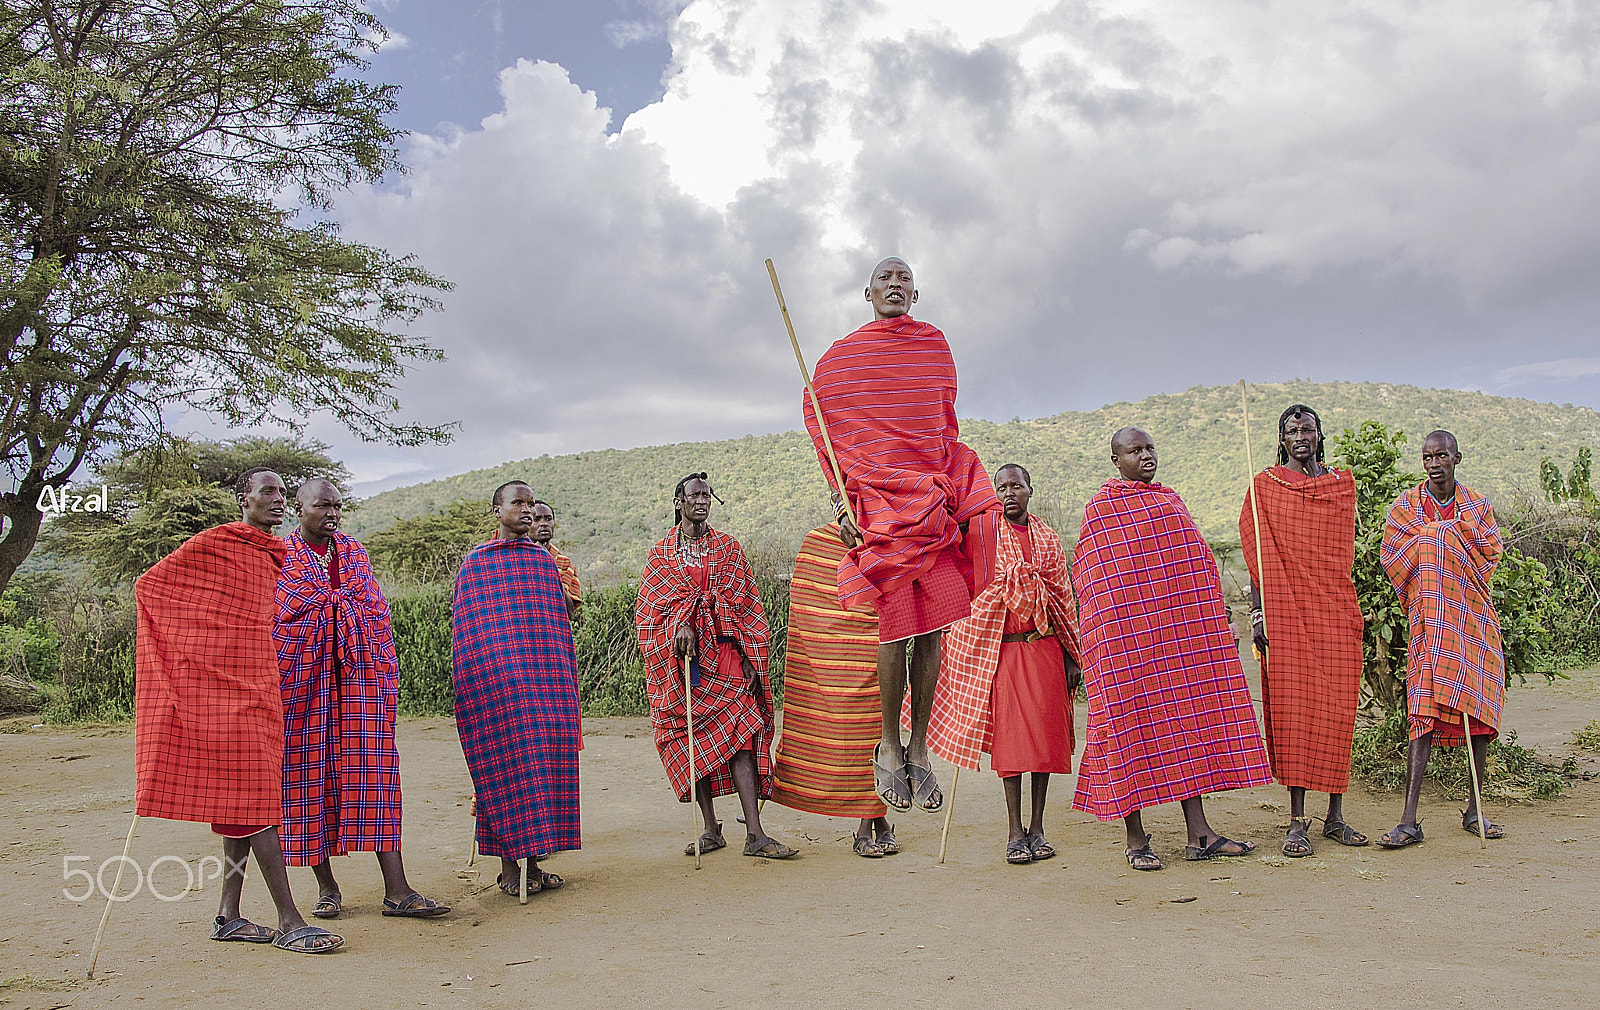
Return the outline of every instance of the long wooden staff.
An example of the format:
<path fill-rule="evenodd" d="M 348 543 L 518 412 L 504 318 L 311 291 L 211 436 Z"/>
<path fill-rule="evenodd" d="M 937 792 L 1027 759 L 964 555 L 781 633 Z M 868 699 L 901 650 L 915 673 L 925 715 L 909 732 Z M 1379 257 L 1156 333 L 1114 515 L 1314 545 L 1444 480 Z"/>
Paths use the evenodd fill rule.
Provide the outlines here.
<path fill-rule="evenodd" d="M 952 781 L 950 794 L 946 801 L 947 809 L 942 831 L 938 861 L 939 865 L 945 863 L 946 844 L 953 814 L 954 801 L 959 781 L 960 766 L 956 765 Z"/>
<path fill-rule="evenodd" d="M 691 818 L 691 833 L 694 839 L 695 867 L 698 871 L 701 867 L 701 855 L 700 834 L 695 830 L 698 826 L 695 814 L 697 795 L 697 785 L 692 700 L 691 663 L 682 663 L 685 693 L 689 773 L 689 803 Z"/>
<path fill-rule="evenodd" d="M 1256 589 L 1261 599 L 1262 623 L 1264 635 L 1268 629 L 1266 613 L 1266 595 L 1264 585 L 1264 572 L 1258 499 L 1255 484 L 1255 474 L 1249 424 L 1247 386 L 1244 379 L 1240 379 L 1240 384 L 1244 421 L 1244 434 L 1247 457 L 1247 477 L 1254 529 L 1255 551 L 1257 561 L 1256 576 Z"/>
<path fill-rule="evenodd" d="M 1475 800 L 1480 838 L 1480 849 L 1487 849 L 1487 844 L 1485 820 L 1486 820 L 1483 804 L 1482 791 L 1479 784 L 1478 775 L 1472 745 L 1469 716 L 1464 707 L 1462 712 L 1465 746 L 1471 781 L 1472 794 Z"/>
<path fill-rule="evenodd" d="M 828 458 L 835 478 L 836 486 L 844 508 L 859 532 L 861 528 L 855 517 L 846 492 L 844 477 L 830 438 L 810 373 L 797 340 L 773 263 L 769 257 L 765 262 L 771 282 L 788 334 L 789 338 L 806 386 Z"/>
<path fill-rule="evenodd" d="M 113 886 L 107 898 L 107 904 L 96 932 L 90 961 L 85 978 L 92 980 L 97 962 L 98 954 L 113 902 L 119 889 L 123 871 L 129 859 L 131 844 L 140 817 L 135 813 L 125 841 L 125 845 Z"/>

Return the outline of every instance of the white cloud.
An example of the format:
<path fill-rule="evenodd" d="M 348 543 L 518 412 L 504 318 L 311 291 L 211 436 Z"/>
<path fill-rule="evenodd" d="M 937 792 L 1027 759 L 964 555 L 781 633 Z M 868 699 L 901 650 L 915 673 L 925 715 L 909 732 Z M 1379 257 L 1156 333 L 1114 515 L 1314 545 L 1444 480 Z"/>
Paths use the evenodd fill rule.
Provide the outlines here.
<path fill-rule="evenodd" d="M 668 22 L 673 54 L 665 96 L 606 136 L 607 112 L 553 65 L 521 62 L 501 76 L 506 109 L 462 135 L 418 141 L 402 188 L 355 195 L 344 208 L 352 235 L 418 256 L 460 285 L 426 328 L 453 359 L 405 384 L 408 415 L 464 422 L 459 446 L 416 458 L 453 469 L 550 451 L 716 437 L 798 425 L 798 384 L 760 261 L 775 257 L 809 357 L 864 319 L 863 271 L 889 249 L 911 258 L 923 293 L 919 314 L 947 329 L 962 368 L 962 412 L 1001 417 L 1042 413 L 1206 382 L 1301 375 L 1456 385 L 1563 379 L 1558 373 L 1499 368 L 1506 356 L 1589 361 L 1600 255 L 1600 83 L 1591 55 L 1600 36 L 1600 14 L 1576 0 L 1495 3 L 1110 0 L 1099 4 L 948 0 L 695 0 Z"/>
<path fill-rule="evenodd" d="M 1600 358 L 1565 358 L 1524 364 L 1503 369 L 1496 373 L 1495 382 L 1502 386 L 1513 386 L 1540 380 L 1574 380 L 1600 376 Z"/>

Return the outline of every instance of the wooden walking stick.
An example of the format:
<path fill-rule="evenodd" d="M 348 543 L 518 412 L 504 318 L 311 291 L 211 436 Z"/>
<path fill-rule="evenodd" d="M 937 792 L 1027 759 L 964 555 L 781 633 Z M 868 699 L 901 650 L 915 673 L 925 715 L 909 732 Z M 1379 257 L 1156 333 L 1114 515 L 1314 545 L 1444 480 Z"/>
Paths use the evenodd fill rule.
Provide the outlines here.
<path fill-rule="evenodd" d="M 938 861 L 939 865 L 945 863 L 946 844 L 953 814 L 954 801 L 959 781 L 960 766 L 956 764 L 950 794 L 947 798 L 947 809 L 942 831 Z"/>
<path fill-rule="evenodd" d="M 849 515 L 858 532 L 863 532 L 853 512 L 846 492 L 843 474 L 826 427 L 819 401 L 793 327 L 772 260 L 768 258 L 765 263 L 793 350 L 807 389 L 825 448 L 835 479 L 835 483 L 845 512 Z"/>
<path fill-rule="evenodd" d="M 694 728 L 692 708 L 692 700 L 691 663 L 683 663 L 686 706 L 686 717 L 689 771 L 689 804 L 691 816 L 691 833 L 694 840 L 695 867 L 698 871 L 701 867 L 701 855 L 700 834 L 693 829 L 698 826 L 695 814 L 697 794 L 696 764 L 694 746 Z"/>
<path fill-rule="evenodd" d="M 125 841 L 125 845 L 112 888 L 107 898 L 107 903 L 95 935 L 91 958 L 87 971 L 86 978 L 92 980 L 97 962 L 98 954 L 113 902 L 119 889 L 123 871 L 129 859 L 131 844 L 140 817 L 135 813 Z"/>
<path fill-rule="evenodd" d="M 1266 596 L 1264 585 L 1264 572 L 1258 499 L 1255 486 L 1255 475 L 1252 446 L 1250 437 L 1247 390 L 1245 379 L 1240 379 L 1240 385 L 1243 410 L 1245 444 L 1247 456 L 1247 477 L 1251 505 L 1257 565 L 1256 570 L 1256 588 L 1261 600 L 1263 633 L 1267 633 Z M 1263 654 L 1260 659 L 1266 659 Z"/>
<path fill-rule="evenodd" d="M 1472 747 L 1469 714 L 1463 709 L 1462 714 L 1468 765 L 1472 792 L 1474 798 L 1478 821 L 1478 830 L 1480 837 L 1480 849 L 1487 849 L 1485 818 L 1482 794 Z"/>

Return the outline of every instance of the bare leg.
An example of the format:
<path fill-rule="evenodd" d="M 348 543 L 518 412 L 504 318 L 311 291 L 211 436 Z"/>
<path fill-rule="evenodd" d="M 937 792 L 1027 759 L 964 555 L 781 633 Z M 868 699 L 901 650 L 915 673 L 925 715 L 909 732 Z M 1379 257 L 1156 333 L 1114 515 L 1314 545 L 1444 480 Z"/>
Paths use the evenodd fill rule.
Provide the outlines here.
<path fill-rule="evenodd" d="M 325 858 L 322 862 L 311 867 L 318 885 L 319 895 L 319 901 L 332 898 L 336 899 L 342 896 L 331 867 L 331 860 Z"/>
<path fill-rule="evenodd" d="M 223 859 L 224 873 L 218 915 L 226 922 L 239 917 L 242 892 L 250 853 L 250 843 L 247 838 L 223 838 Z"/>
<path fill-rule="evenodd" d="M 714 800 L 708 780 L 703 778 L 695 785 L 695 794 L 702 816 L 703 829 L 717 835 L 721 835 L 720 824 L 716 818 L 714 810 Z"/>
<path fill-rule="evenodd" d="M 932 633 L 916 637 L 914 641 L 910 664 L 910 684 L 912 724 L 910 737 L 906 747 L 906 759 L 923 766 L 929 763 L 926 739 L 935 689 L 940 668 L 942 633 Z"/>
<path fill-rule="evenodd" d="M 1203 796 L 1195 796 L 1181 801 L 1185 818 L 1188 837 L 1188 845 L 1204 849 L 1218 837 L 1207 822 L 1203 806 Z M 1244 855 L 1254 848 L 1253 843 L 1229 841 L 1216 850 L 1215 855 Z"/>
<path fill-rule="evenodd" d="M 1007 810 L 1009 831 L 1008 841 L 1013 842 L 1025 839 L 1027 833 L 1024 829 L 1021 817 L 1021 789 L 1022 775 L 1013 775 L 1001 778 Z"/>
<path fill-rule="evenodd" d="M 1476 772 L 1475 788 L 1469 789 L 1464 819 L 1469 822 L 1478 812 L 1477 796 L 1481 795 L 1483 786 L 1482 777 L 1486 765 L 1488 748 L 1491 738 L 1487 735 L 1474 735 L 1469 738 L 1475 765 L 1472 770 Z"/>
<path fill-rule="evenodd" d="M 1149 842 L 1149 836 L 1142 824 L 1142 811 L 1136 811 L 1125 817 L 1126 845 L 1128 849 L 1133 850 L 1141 848 Z"/>
<path fill-rule="evenodd" d="M 1305 787 L 1290 786 L 1289 791 L 1291 810 L 1291 821 L 1286 839 L 1282 848 L 1283 854 L 1292 857 L 1304 857 L 1312 854 L 1313 848 L 1309 835 L 1310 821 L 1305 816 Z"/>
<path fill-rule="evenodd" d="M 881 739 L 881 755 L 885 763 L 892 768 L 905 758 L 900 732 L 900 717 L 907 686 L 907 669 L 906 642 L 880 643 L 877 654 L 877 667 L 880 691 Z"/>
<path fill-rule="evenodd" d="M 1042 773 L 1036 772 L 1031 774 L 1031 820 L 1028 833 L 1034 835 L 1043 836 L 1044 832 L 1043 820 L 1050 777 L 1050 773 Z"/>
<path fill-rule="evenodd" d="M 1343 794 L 1329 794 L 1329 800 L 1325 822 L 1330 823 L 1336 823 L 1343 822 L 1342 804 Z"/>
<path fill-rule="evenodd" d="M 768 839 L 760 820 L 760 802 L 756 763 L 752 751 L 742 749 L 730 758 L 729 767 L 744 814 L 748 833 L 763 842 Z"/>
<path fill-rule="evenodd" d="M 1433 741 L 1433 734 L 1430 732 L 1408 742 L 1408 752 L 1406 793 L 1401 825 L 1411 827 L 1417 827 L 1417 811 Z"/>
<path fill-rule="evenodd" d="M 1305 815 L 1305 799 L 1306 789 L 1302 787 L 1289 787 L 1289 792 L 1291 808 L 1291 817 L 1297 819 L 1303 819 Z"/>
<path fill-rule="evenodd" d="M 394 902 L 401 902 L 410 897 L 415 892 L 406 878 L 400 851 L 390 852 L 377 852 L 376 857 L 383 875 L 385 884 L 385 896 Z"/>

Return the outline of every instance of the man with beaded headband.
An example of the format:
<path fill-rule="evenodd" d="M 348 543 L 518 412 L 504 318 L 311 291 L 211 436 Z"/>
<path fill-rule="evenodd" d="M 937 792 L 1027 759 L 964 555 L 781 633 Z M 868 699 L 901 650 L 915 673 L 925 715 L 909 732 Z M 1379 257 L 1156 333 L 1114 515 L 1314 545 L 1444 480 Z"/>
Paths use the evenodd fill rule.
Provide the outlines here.
<path fill-rule="evenodd" d="M 738 793 L 747 827 L 744 855 L 785 860 L 798 852 L 765 834 L 760 818 L 760 801 L 772 795 L 773 773 L 770 749 L 775 725 L 767 667 L 770 634 L 750 566 L 737 540 L 709 527 L 710 506 L 716 496 L 704 472 L 687 476 L 674 488 L 674 529 L 651 549 L 641 578 L 636 609 L 636 629 L 646 665 L 646 681 L 654 740 L 678 800 L 699 802 L 705 828 L 697 847 L 702 854 L 727 846 L 713 808 L 715 796 Z M 695 736 L 690 739 L 684 670 L 689 670 Z M 690 745 L 694 748 L 696 781 L 690 782 Z M 696 855 L 697 845 L 691 840 L 684 853 Z"/>
<path fill-rule="evenodd" d="M 1304 795 L 1309 788 L 1330 794 L 1322 835 L 1348 846 L 1366 846 L 1368 838 L 1345 821 L 1341 804 L 1350 777 L 1350 757 L 1362 670 L 1363 621 L 1351 572 L 1354 558 L 1356 491 L 1352 473 L 1326 467 L 1320 416 L 1308 405 L 1294 403 L 1280 414 L 1277 464 L 1255 475 L 1239 516 L 1239 529 L 1251 581 L 1253 643 L 1260 660 L 1265 738 L 1274 778 L 1290 790 L 1291 820 L 1282 854 L 1297 858 L 1312 854 Z"/>

